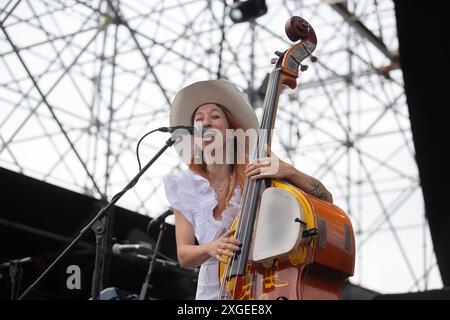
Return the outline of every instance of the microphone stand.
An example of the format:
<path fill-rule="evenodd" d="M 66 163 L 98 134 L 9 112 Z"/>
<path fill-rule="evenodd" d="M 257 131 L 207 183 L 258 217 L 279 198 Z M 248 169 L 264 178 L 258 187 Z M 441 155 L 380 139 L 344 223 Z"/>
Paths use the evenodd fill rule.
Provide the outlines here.
<path fill-rule="evenodd" d="M 96 240 L 95 253 L 95 262 L 93 274 L 92 278 L 91 293 L 93 300 L 98 300 L 100 292 L 103 288 L 103 274 L 105 269 L 106 249 L 108 247 L 109 233 L 109 226 L 111 215 L 111 211 L 108 211 L 106 215 L 97 221 L 91 228 L 95 235 Z"/>
<path fill-rule="evenodd" d="M 141 288 L 141 290 L 138 301 L 139 300 L 145 300 L 149 284 L 149 282 L 154 266 L 161 242 L 162 237 L 164 233 L 164 232 L 167 228 L 166 224 L 164 220 L 162 220 L 160 224 L 158 237 L 149 266 L 149 268 L 147 274 L 146 274 L 144 282 Z"/>
<path fill-rule="evenodd" d="M 145 172 L 160 156 L 163 153 L 176 142 L 176 138 L 172 137 L 165 142 L 165 144 L 158 152 L 138 173 L 124 188 L 124 189 L 115 195 L 109 203 L 100 210 L 97 214 L 80 232 L 76 237 L 38 278 L 35 282 L 30 285 L 19 297 L 18 300 L 24 299 L 60 261 L 65 256 L 69 250 L 73 248 L 78 241 L 96 224 L 105 216 L 110 208 L 130 189 L 134 187 L 140 178 Z M 92 300 L 99 300 L 100 291 L 101 286 L 100 284 L 102 271 L 101 268 L 96 268 L 93 277 L 93 281 Z M 103 256 L 99 252 L 96 252 L 95 259 L 96 259 L 95 266 L 105 266 L 98 261 Z M 96 242 L 101 242 L 105 239 L 96 237 L 97 238 Z M 105 225 L 99 224 L 97 228 L 103 229 Z M 96 245 L 96 251 L 98 251 L 100 245 Z"/>
<path fill-rule="evenodd" d="M 23 269 L 22 264 L 28 263 L 32 261 L 32 257 L 26 257 L 26 258 L 11 260 L 7 262 L 0 264 L 0 270 L 4 268 L 9 268 L 9 274 L 11 285 L 10 300 L 15 300 L 16 299 L 20 289 L 20 286 L 23 274 Z"/>

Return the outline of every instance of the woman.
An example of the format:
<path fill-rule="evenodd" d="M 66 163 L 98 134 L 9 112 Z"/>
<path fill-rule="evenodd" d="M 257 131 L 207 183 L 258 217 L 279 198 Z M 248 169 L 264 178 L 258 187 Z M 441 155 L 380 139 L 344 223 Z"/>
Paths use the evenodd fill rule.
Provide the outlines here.
<path fill-rule="evenodd" d="M 197 288 L 196 299 L 217 299 L 219 288 L 218 268 L 219 260 L 225 262 L 221 256 L 232 256 L 232 252 L 238 250 L 240 244 L 227 229 L 237 213 L 244 184 L 246 178 L 252 179 L 271 178 L 286 179 L 294 185 L 308 193 L 324 200 L 332 202 L 332 196 L 318 180 L 299 171 L 289 164 L 278 159 L 269 151 L 268 157 L 245 163 L 237 161 L 236 155 L 232 157 L 233 161 L 226 161 L 230 149 L 234 151 L 239 148 L 229 148 L 229 144 L 237 140 L 225 138 L 227 129 L 258 130 L 259 124 L 253 109 L 238 89 L 228 81 L 220 80 L 210 80 L 195 83 L 181 90 L 176 96 L 171 106 L 170 126 L 189 126 L 197 122 L 201 123 L 204 131 L 214 133 L 198 142 L 196 147 L 202 150 L 200 163 L 194 160 L 193 154 L 187 171 L 165 177 L 165 189 L 167 198 L 174 211 L 178 259 L 181 266 L 190 267 L 201 265 Z M 211 144 L 215 144 L 212 152 L 205 152 Z M 278 164 L 276 171 L 271 164 L 275 159 Z M 220 134 L 223 139 L 219 139 Z"/>

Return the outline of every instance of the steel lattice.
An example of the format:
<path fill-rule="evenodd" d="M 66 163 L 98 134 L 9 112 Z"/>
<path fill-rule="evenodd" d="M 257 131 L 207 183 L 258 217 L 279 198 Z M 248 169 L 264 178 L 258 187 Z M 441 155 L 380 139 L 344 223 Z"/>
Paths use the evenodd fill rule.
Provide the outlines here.
<path fill-rule="evenodd" d="M 271 71 L 270 61 L 275 50 L 285 50 L 290 44 L 284 33 L 284 23 L 291 15 L 301 15 L 313 25 L 318 36 L 317 63 L 309 63 L 309 70 L 301 75 L 297 90 L 285 90 L 280 98 L 274 152 L 303 171 L 320 179 L 333 192 L 335 203 L 350 215 L 356 232 L 358 251 L 355 276 L 350 281 L 381 292 L 405 291 L 439 287 L 441 283 L 426 222 L 401 74 L 396 57 L 398 47 L 393 3 L 387 0 L 361 1 L 267 1 L 269 12 L 254 23 L 233 24 L 228 15 L 230 1 L 182 0 L 162 1 L 0 0 L 0 13 L 0 165 L 13 170 L 89 195 L 111 198 L 137 173 L 135 146 L 140 137 L 149 130 L 168 124 L 168 110 L 170 102 L 178 90 L 191 82 L 219 77 L 228 78 L 244 89 L 256 107 L 262 104 L 259 90 L 267 73 Z M 162 183 L 163 176 L 182 167 L 174 150 L 170 150 L 146 173 L 137 186 L 120 201 L 120 205 L 150 216 L 159 215 L 167 206 Z M 141 161 L 148 160 L 168 138 L 159 133 L 146 139 L 141 149 Z"/>

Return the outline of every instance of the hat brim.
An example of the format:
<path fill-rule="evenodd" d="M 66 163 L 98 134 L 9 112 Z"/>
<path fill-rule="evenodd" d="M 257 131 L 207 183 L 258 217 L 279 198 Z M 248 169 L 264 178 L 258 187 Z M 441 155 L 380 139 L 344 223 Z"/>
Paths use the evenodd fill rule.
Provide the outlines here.
<path fill-rule="evenodd" d="M 259 123 L 253 108 L 246 99 L 241 91 L 235 85 L 228 81 L 224 80 L 208 80 L 194 83 L 180 90 L 173 100 L 170 111 L 170 126 L 188 126 L 192 125 L 192 117 L 196 109 L 200 106 L 209 103 L 213 103 L 221 105 L 227 109 L 239 122 L 244 130 L 251 129 L 259 130 Z"/>

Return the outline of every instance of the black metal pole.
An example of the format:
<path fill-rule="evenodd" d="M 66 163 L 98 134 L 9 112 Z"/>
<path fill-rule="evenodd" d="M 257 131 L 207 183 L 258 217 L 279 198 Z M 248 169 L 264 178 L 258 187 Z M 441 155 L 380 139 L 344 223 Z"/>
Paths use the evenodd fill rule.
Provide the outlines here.
<path fill-rule="evenodd" d="M 76 237 L 38 278 L 35 282 L 30 285 L 19 297 L 18 300 L 24 299 L 44 278 L 60 261 L 75 244 L 89 231 L 94 224 L 98 222 L 119 199 L 130 189 L 137 183 L 140 178 L 145 172 L 160 156 L 168 148 L 174 144 L 176 140 L 171 137 L 165 143 L 165 144 L 158 152 L 138 173 L 125 187 L 123 190 L 116 194 L 108 204 L 100 210 L 97 214 L 80 232 Z M 98 297 L 99 293 L 98 291 L 101 286 L 97 283 L 93 283 L 96 293 L 92 289 L 93 298 Z M 96 259 L 98 259 L 101 254 L 96 253 Z M 98 276 L 97 277 L 96 281 L 102 278 Z"/>
<path fill-rule="evenodd" d="M 158 253 L 162 237 L 166 229 L 166 225 L 165 221 L 162 221 L 160 225 L 159 232 L 156 244 L 154 249 L 153 254 L 151 261 L 149 265 L 149 268 L 142 286 L 139 298 L 139 300 L 145 300 L 148 288 L 150 278 L 154 268 L 154 264 L 156 260 L 156 257 Z"/>

